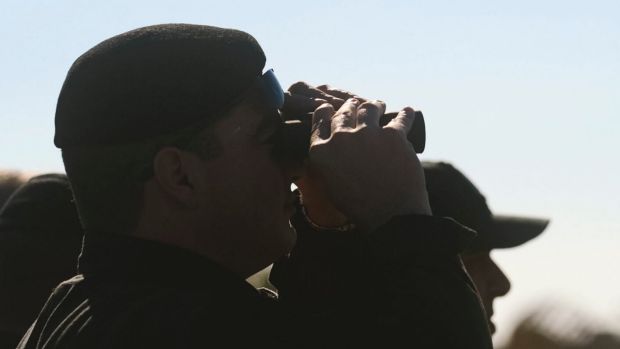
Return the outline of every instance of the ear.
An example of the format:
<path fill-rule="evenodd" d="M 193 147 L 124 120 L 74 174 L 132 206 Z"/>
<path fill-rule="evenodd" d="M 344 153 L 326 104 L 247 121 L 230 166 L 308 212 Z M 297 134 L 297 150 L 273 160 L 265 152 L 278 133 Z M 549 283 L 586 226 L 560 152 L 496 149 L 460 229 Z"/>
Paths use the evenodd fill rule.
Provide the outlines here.
<path fill-rule="evenodd" d="M 195 170 L 194 159 L 186 152 L 174 147 L 163 147 L 155 156 L 153 162 L 154 176 L 162 191 L 169 197 L 178 203 L 188 208 L 194 208 L 197 204 L 197 198 L 196 183 L 192 183 L 195 176 L 191 171 Z"/>

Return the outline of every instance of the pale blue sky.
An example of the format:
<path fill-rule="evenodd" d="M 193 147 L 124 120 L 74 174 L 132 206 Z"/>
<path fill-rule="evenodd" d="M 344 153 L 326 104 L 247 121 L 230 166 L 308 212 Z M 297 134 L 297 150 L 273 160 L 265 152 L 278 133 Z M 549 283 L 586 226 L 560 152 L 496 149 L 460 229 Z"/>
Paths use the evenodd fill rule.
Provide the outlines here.
<path fill-rule="evenodd" d="M 552 225 L 542 237 L 521 248 L 495 254 L 513 280 L 514 291 L 498 304 L 499 337 L 505 336 L 518 311 L 535 298 L 560 293 L 570 302 L 601 317 L 612 316 L 620 324 L 620 280 L 616 271 L 620 264 L 617 257 L 620 246 L 620 167 L 618 160 L 620 121 L 620 1 L 325 1 L 300 2 L 286 1 L 44 1 L 4 0 L 0 5 L 0 126 L 0 167 L 33 171 L 63 171 L 59 154 L 52 144 L 55 101 L 67 70 L 76 57 L 106 37 L 144 25 L 168 22 L 200 23 L 243 29 L 253 34 L 263 46 L 268 58 L 267 67 L 273 67 L 284 86 L 298 80 L 330 84 L 386 101 L 393 110 L 409 104 L 424 111 L 428 130 L 428 147 L 422 158 L 449 160 L 471 177 L 487 196 L 493 211 L 552 217 Z"/>

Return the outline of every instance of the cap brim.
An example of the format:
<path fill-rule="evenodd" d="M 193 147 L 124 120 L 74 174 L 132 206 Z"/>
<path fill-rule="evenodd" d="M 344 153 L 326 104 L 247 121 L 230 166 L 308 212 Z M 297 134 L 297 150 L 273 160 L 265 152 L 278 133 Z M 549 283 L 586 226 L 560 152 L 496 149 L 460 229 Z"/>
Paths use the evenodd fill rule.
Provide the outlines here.
<path fill-rule="evenodd" d="M 494 215 L 491 229 L 493 233 L 488 236 L 489 240 L 488 243 L 491 248 L 509 248 L 521 245 L 541 234 L 546 228 L 550 221 L 549 219 L 522 217 L 499 215 Z"/>

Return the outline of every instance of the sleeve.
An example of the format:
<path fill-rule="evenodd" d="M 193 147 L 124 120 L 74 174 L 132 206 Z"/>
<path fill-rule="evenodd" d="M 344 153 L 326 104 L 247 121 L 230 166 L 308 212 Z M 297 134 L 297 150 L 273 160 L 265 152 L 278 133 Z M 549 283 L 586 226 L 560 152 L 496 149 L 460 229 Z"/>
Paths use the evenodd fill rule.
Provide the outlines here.
<path fill-rule="evenodd" d="M 335 346 L 442 348 L 493 348 L 486 318 L 476 290 L 461 261 L 459 253 L 475 235 L 473 231 L 450 219 L 417 215 L 397 216 L 368 236 L 354 232 L 316 231 L 300 220 L 292 222 L 298 233 L 298 244 L 289 257 L 276 263 L 272 271 L 271 281 L 278 287 L 281 302 L 295 318 L 299 333 L 324 345 L 327 338 Z"/>

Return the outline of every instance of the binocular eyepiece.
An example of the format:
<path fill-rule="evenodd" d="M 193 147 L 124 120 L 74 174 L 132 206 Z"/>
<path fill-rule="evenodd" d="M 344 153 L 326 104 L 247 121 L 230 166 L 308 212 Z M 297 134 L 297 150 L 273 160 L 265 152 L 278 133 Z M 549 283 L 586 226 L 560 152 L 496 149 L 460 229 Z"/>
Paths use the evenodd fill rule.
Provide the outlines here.
<path fill-rule="evenodd" d="M 311 113 L 298 117 L 285 119 L 276 144 L 276 156 L 281 159 L 289 161 L 303 161 L 308 155 L 310 145 L 312 115 Z M 419 111 L 415 111 L 415 117 L 412 127 L 407 136 L 408 140 L 413 147 L 416 153 L 421 153 L 425 150 L 426 137 L 424 115 Z M 390 120 L 396 117 L 397 113 L 393 112 L 381 115 L 380 122 L 380 126 L 384 126 L 388 124 Z"/>

